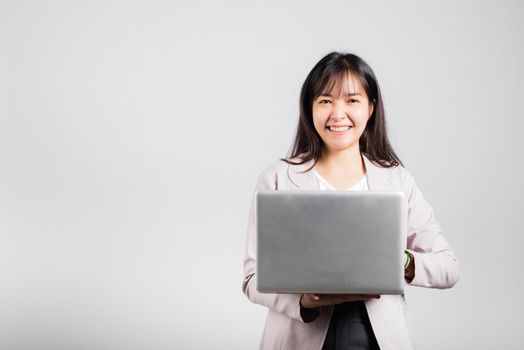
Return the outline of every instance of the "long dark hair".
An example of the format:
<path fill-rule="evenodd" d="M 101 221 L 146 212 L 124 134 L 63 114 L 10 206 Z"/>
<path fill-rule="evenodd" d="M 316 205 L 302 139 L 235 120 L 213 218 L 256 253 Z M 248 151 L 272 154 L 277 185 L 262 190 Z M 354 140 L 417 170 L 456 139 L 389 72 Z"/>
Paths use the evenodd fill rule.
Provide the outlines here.
<path fill-rule="evenodd" d="M 347 77 L 351 76 L 357 79 L 364 89 L 369 100 L 373 105 L 373 111 L 359 140 L 360 151 L 379 166 L 387 168 L 403 164 L 392 148 L 388 140 L 384 108 L 379 86 L 376 78 L 372 70 L 366 62 L 357 55 L 337 52 L 332 52 L 320 60 L 309 73 L 302 86 L 300 97 L 300 114 L 296 134 L 289 157 L 282 160 L 290 164 L 299 165 L 314 159 L 312 169 L 321 156 L 324 145 L 322 140 L 314 126 L 312 110 L 313 102 L 327 88 L 328 92 Z M 293 161 L 292 158 L 298 158 L 298 161 Z"/>

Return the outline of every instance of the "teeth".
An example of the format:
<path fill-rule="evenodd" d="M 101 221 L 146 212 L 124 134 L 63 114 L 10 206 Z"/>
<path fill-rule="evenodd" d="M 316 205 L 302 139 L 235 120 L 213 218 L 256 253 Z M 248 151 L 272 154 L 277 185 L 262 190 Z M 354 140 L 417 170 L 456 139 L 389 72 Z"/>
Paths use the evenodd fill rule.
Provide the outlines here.
<path fill-rule="evenodd" d="M 350 127 L 349 126 L 335 127 L 331 126 L 328 128 L 332 131 L 339 132 L 349 130 Z"/>

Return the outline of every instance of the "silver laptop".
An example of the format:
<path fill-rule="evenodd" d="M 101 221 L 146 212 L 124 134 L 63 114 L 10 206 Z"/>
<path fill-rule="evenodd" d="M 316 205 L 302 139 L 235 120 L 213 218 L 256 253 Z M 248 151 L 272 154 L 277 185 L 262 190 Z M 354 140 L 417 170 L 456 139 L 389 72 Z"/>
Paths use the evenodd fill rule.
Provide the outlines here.
<path fill-rule="evenodd" d="M 257 265 L 257 291 L 264 293 L 312 293 L 335 294 L 369 293 L 378 294 L 401 294 L 405 285 L 403 268 L 407 213 L 407 205 L 402 191 L 283 191 L 260 191 L 256 193 Z"/>

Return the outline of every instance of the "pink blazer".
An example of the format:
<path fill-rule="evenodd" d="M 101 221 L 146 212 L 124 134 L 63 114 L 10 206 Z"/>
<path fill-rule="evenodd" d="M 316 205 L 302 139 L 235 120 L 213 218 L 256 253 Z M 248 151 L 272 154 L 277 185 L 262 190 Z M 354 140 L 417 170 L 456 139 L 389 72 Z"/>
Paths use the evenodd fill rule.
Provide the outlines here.
<path fill-rule="evenodd" d="M 425 200 L 411 175 L 404 167 L 382 168 L 371 162 L 367 157 L 363 156 L 366 169 L 369 190 L 403 190 L 408 202 L 408 214 L 406 238 L 406 249 L 413 254 L 415 261 L 415 276 L 410 285 L 441 289 L 453 287 L 459 277 L 459 264 L 442 233 L 442 229 L 435 219 L 431 206 Z M 291 294 L 259 293 L 256 289 L 256 250 L 255 205 L 253 197 L 249 214 L 244 262 L 244 276 L 241 289 L 250 301 L 268 308 L 268 312 L 259 349 L 268 350 L 284 349 L 293 350 L 321 350 L 329 325 L 334 306 L 321 307 L 319 315 L 314 320 L 302 319 L 300 311 L 300 294 Z M 414 349 L 404 295 L 384 295 L 379 299 L 370 300 L 365 302 L 370 321 L 379 345 L 382 350 Z M 312 161 L 297 166 L 288 164 L 279 160 L 266 168 L 260 176 L 255 190 L 318 190 L 318 183 L 312 171 L 299 173 L 312 165 Z"/>

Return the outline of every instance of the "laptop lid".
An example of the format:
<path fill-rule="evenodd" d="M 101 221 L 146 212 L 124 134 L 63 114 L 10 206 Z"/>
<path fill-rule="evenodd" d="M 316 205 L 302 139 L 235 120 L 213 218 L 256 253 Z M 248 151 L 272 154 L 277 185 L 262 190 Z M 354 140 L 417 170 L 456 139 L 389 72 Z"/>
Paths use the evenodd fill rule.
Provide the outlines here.
<path fill-rule="evenodd" d="M 376 294 L 399 294 L 403 292 L 404 283 L 404 273 L 403 269 L 407 213 L 403 191 L 283 191 L 260 191 L 256 193 L 257 265 L 257 288 L 259 292 L 273 293 Z"/>

